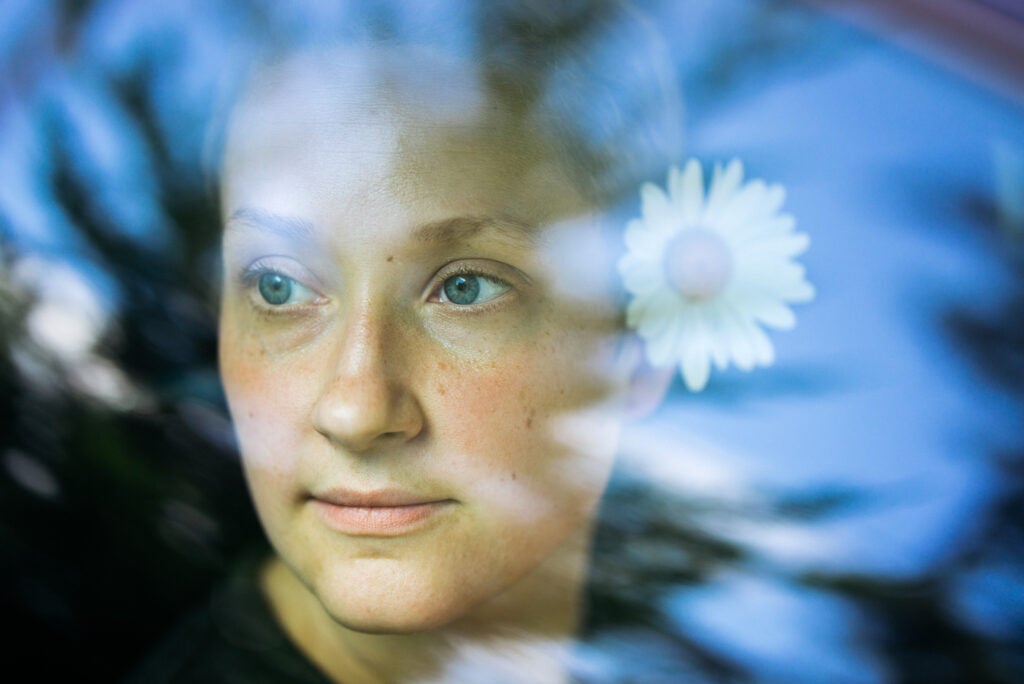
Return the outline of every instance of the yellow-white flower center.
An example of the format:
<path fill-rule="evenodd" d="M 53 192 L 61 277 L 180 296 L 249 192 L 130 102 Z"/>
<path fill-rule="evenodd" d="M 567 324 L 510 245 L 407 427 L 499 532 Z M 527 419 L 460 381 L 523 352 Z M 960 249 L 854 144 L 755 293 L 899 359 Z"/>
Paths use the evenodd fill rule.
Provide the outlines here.
<path fill-rule="evenodd" d="M 669 241 L 665 249 L 664 260 L 665 273 L 668 281 L 678 292 L 688 299 L 695 300 L 708 300 L 719 294 L 727 284 L 732 274 L 733 262 L 731 252 L 727 244 L 715 233 L 702 229 L 688 229 L 681 232 Z"/>

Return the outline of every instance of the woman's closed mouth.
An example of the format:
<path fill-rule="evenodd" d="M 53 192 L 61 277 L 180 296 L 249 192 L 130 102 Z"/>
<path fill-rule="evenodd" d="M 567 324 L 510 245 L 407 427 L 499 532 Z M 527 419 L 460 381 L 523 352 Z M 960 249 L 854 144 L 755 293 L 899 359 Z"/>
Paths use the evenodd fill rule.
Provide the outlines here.
<path fill-rule="evenodd" d="M 334 489 L 310 495 L 309 502 L 326 525 L 337 532 L 353 536 L 398 536 L 418 530 L 456 503 L 453 499 L 420 494 L 396 489 L 381 489 L 364 491 L 345 489 Z"/>

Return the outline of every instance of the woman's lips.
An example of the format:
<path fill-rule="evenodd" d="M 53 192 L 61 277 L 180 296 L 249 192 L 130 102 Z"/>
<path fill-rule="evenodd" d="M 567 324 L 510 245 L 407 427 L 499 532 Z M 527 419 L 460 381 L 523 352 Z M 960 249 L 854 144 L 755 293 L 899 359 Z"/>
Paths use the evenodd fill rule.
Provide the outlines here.
<path fill-rule="evenodd" d="M 381 490 L 370 492 L 357 492 L 346 490 L 334 490 L 329 492 L 313 495 L 310 502 L 323 522 L 329 527 L 344 534 L 355 536 L 396 536 L 408 533 L 420 528 L 445 511 L 455 502 L 450 499 L 437 499 L 395 490 Z"/>

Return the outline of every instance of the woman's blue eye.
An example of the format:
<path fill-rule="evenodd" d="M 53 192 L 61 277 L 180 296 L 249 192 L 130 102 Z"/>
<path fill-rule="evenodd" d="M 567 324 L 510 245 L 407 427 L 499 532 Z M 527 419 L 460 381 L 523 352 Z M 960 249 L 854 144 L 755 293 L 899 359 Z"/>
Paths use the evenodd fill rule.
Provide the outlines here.
<path fill-rule="evenodd" d="M 460 274 L 449 277 L 445 280 L 442 287 L 442 301 L 444 301 L 463 306 L 481 303 L 495 298 L 508 290 L 510 286 L 498 280 L 475 274 Z"/>
<path fill-rule="evenodd" d="M 291 279 L 276 273 L 265 273 L 259 277 L 258 286 L 261 295 L 266 302 L 273 305 L 281 305 L 286 303 L 290 297 L 292 288 L 291 283 Z"/>
<path fill-rule="evenodd" d="M 259 276 L 257 284 L 260 295 L 265 302 L 273 306 L 279 306 L 310 301 L 315 298 L 315 294 L 307 288 L 292 278 L 276 272 L 266 272 Z"/>
<path fill-rule="evenodd" d="M 474 303 L 479 295 L 480 289 L 480 278 L 474 275 L 457 275 L 446 279 L 444 283 L 444 292 L 447 300 L 453 303 L 463 305 L 468 305 Z"/>

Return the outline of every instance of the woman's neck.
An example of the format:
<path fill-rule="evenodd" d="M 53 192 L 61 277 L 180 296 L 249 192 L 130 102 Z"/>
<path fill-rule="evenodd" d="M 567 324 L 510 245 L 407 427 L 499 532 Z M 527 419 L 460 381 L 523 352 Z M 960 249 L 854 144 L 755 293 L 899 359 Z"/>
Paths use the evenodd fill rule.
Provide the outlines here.
<path fill-rule="evenodd" d="M 303 653 L 332 680 L 346 684 L 376 684 L 386 682 L 502 681 L 522 678 L 528 672 L 529 681 L 558 683 L 568 680 L 568 661 L 580 620 L 582 590 L 589 556 L 589 531 L 583 529 L 540 566 L 518 582 L 462 618 L 434 631 L 405 634 L 371 634 L 354 631 L 337 622 L 325 609 L 322 603 L 277 555 L 263 569 L 260 583 L 282 628 Z"/>

